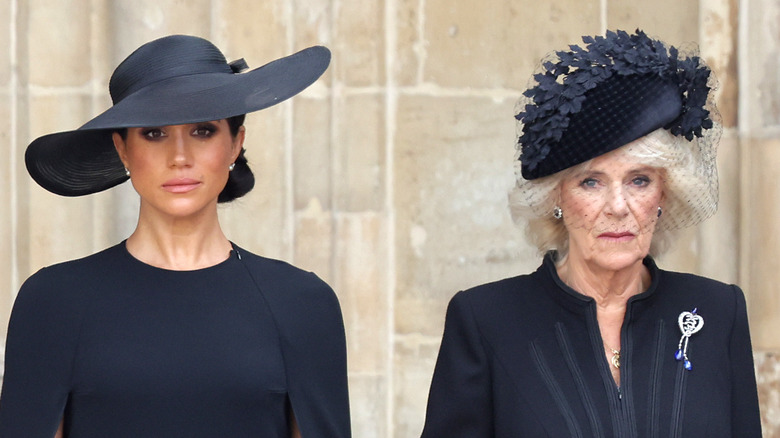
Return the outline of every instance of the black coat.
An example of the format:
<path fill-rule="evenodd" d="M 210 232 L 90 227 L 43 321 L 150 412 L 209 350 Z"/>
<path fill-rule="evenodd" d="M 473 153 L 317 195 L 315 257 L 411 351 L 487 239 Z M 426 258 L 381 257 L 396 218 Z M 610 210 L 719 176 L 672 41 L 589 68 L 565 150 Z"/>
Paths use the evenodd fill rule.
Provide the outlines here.
<path fill-rule="evenodd" d="M 614 437 L 752 437 L 761 436 L 756 384 L 744 297 L 740 288 L 701 277 L 659 270 L 649 257 L 645 261 L 653 280 L 648 290 L 629 299 L 621 332 L 621 388 L 611 376 L 596 318 L 596 302 L 566 286 L 558 277 L 550 255 L 535 273 L 483 285 L 457 294 L 449 304 L 442 343 L 431 386 L 423 438 Z M 679 313 L 695 309 L 705 322 L 701 330 L 690 337 L 687 353 L 693 369 L 688 370 L 674 357 L 682 334 L 678 324 Z"/>

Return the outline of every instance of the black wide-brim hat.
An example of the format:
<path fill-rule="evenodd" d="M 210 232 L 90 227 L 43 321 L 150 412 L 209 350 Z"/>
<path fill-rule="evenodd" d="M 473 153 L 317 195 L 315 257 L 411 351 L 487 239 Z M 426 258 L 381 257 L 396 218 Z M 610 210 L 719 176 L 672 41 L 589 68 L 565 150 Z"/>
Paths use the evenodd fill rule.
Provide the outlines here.
<path fill-rule="evenodd" d="M 112 133 L 118 129 L 136 127 L 156 127 L 219 120 L 260 110 L 281 102 L 303 91 L 323 74 L 330 62 L 330 50 L 321 46 L 314 46 L 246 72 L 240 72 L 247 65 L 241 60 L 229 64 L 220 50 L 207 40 L 195 36 L 171 35 L 146 43 L 131 54 L 115 69 L 109 84 L 113 106 L 74 131 L 60 132 L 39 137 L 28 146 L 25 156 L 26 166 L 32 178 L 45 189 L 62 196 L 79 196 L 99 192 L 120 184 L 128 179 L 123 165 L 114 147 Z"/>

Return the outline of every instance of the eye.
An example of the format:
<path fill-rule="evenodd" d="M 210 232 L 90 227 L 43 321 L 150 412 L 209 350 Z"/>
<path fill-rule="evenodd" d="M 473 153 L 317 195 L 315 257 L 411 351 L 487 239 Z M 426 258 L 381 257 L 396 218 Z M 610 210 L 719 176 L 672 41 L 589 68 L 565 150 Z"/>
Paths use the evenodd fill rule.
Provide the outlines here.
<path fill-rule="evenodd" d="M 649 177 L 645 176 L 636 176 L 631 180 L 631 184 L 637 187 L 644 187 L 650 184 L 651 181 Z"/>
<path fill-rule="evenodd" d="M 158 139 L 164 136 L 164 134 L 162 130 L 158 128 L 146 128 L 142 130 L 142 136 L 150 140 L 153 140 Z"/>
<path fill-rule="evenodd" d="M 193 134 L 194 136 L 203 137 L 209 137 L 215 133 L 217 129 L 213 124 L 203 124 L 198 126 L 194 129 Z"/>
<path fill-rule="evenodd" d="M 594 178 L 585 178 L 580 184 L 581 187 L 588 188 L 593 188 L 597 187 L 598 183 L 598 180 Z"/>

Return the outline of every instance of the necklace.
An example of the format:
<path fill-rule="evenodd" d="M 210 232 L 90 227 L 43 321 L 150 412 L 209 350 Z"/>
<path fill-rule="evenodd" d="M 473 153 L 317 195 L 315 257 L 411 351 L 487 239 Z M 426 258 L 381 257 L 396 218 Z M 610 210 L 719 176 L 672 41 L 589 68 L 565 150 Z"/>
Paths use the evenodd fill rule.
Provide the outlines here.
<path fill-rule="evenodd" d="M 620 367 L 620 350 L 617 350 L 613 348 L 606 344 L 604 344 L 607 348 L 609 350 L 612 352 L 611 362 L 613 366 L 617 369 L 621 368 Z"/>

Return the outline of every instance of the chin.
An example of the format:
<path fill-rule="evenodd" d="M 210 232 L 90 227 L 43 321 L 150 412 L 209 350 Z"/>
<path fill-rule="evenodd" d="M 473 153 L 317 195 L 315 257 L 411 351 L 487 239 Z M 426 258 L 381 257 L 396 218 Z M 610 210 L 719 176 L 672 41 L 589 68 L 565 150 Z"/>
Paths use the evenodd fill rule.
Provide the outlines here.
<path fill-rule="evenodd" d="M 643 259 L 647 256 L 648 250 L 644 249 L 632 248 L 633 249 L 618 250 L 614 249 L 602 251 L 595 255 L 591 260 L 604 269 L 613 271 L 617 271 L 635 266 L 637 264 L 641 264 Z"/>

